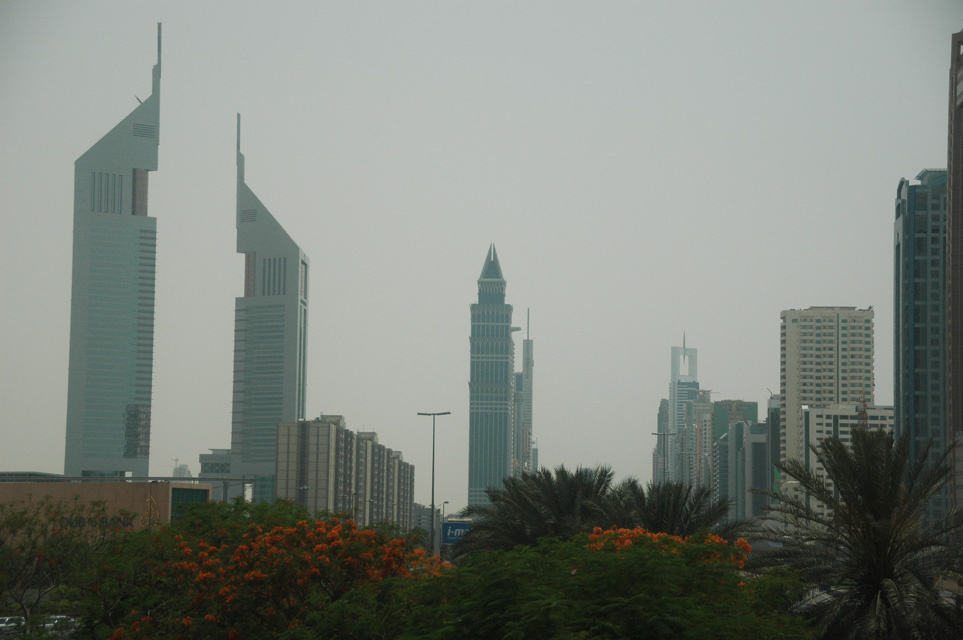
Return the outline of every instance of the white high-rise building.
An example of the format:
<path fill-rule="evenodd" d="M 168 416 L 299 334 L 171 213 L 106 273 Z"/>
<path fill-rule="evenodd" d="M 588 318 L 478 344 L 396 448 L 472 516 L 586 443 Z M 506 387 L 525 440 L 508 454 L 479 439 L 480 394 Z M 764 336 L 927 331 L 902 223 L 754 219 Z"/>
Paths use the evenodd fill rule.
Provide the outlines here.
<path fill-rule="evenodd" d="M 158 169 L 161 31 L 158 24 L 157 62 L 152 71 L 152 94 L 75 161 L 74 222 L 68 390 L 64 475 L 68 476 L 148 476 L 151 423 L 156 246 L 156 218 L 148 216 L 148 173 Z"/>
<path fill-rule="evenodd" d="M 780 462 L 792 458 L 804 460 L 807 452 L 804 407 L 827 407 L 837 404 L 855 404 L 873 406 L 874 399 L 874 310 L 851 307 L 811 307 L 803 310 L 789 310 L 781 312 L 780 379 L 780 393 L 782 405 L 780 436 Z"/>

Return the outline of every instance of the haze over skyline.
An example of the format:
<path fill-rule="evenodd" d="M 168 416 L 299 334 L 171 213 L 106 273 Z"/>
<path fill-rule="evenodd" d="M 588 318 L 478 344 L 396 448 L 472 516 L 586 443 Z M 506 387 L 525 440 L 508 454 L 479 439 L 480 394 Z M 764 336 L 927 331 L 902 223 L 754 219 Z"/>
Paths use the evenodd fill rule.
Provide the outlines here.
<path fill-rule="evenodd" d="M 151 175 L 149 214 L 157 218 L 157 277 L 151 474 L 168 475 L 176 457 L 198 473 L 197 454 L 230 444 L 234 298 L 243 294 L 243 257 L 235 254 L 235 113 L 243 114 L 247 182 L 311 259 L 307 415 L 344 414 L 349 429 L 378 431 L 380 441 L 416 466 L 416 501 L 429 503 L 431 424 L 416 412 L 452 411 L 437 422 L 437 502 L 459 510 L 467 501 L 469 313 L 488 246 L 496 245 L 518 327 L 530 308 L 535 365 L 533 422 L 541 466 L 611 464 L 618 477 L 650 478 L 658 400 L 668 395 L 670 348 L 685 343 L 699 351 L 700 383 L 718 398 L 764 402 L 779 386 L 779 312 L 829 304 L 875 308 L 876 402 L 892 404 L 893 204 L 899 179 L 946 165 L 946 124 L 950 34 L 963 28 L 963 8 L 957 1 L 827 3 L 529 3 L 290 3 L 40 3 L 0 0 L 0 315 L 0 470 L 63 471 L 70 300 L 73 162 L 149 94 L 158 22 L 163 22 L 164 85 L 160 108 L 159 169 Z"/>

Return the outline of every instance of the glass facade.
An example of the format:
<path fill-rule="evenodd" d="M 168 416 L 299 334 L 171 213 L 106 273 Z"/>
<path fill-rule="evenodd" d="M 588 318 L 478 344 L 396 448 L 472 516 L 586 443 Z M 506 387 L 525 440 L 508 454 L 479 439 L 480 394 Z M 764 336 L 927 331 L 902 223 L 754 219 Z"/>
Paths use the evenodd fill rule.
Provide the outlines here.
<path fill-rule="evenodd" d="M 494 245 L 489 250 L 478 284 L 478 302 L 471 305 L 469 440 L 469 506 L 488 504 L 485 488 L 501 488 L 503 478 L 512 474 L 515 398 L 514 345 L 512 335 L 512 306 L 505 303 L 506 282 L 503 278 Z"/>
<path fill-rule="evenodd" d="M 934 461 L 942 457 L 946 449 L 946 315 L 945 276 L 946 271 L 947 173 L 942 170 L 925 170 L 917 175 L 918 185 L 904 179 L 900 181 L 895 205 L 894 282 L 894 391 L 895 427 L 897 433 L 910 432 L 910 452 L 913 459 L 931 441 L 930 459 Z M 928 507 L 927 518 L 935 522 L 948 509 L 949 495 L 948 490 Z"/>
<path fill-rule="evenodd" d="M 234 368 L 231 451 L 232 455 L 231 475 L 238 477 L 254 477 L 253 497 L 254 501 L 272 501 L 275 497 L 275 478 L 277 459 L 278 423 L 304 420 L 305 405 L 309 262 L 307 257 L 246 184 L 244 176 L 244 157 L 240 150 L 240 116 L 238 116 L 237 187 L 237 252 L 245 255 L 245 279 L 244 296 L 236 298 Z"/>
<path fill-rule="evenodd" d="M 70 476 L 148 476 L 151 424 L 156 245 L 156 218 L 148 216 L 148 174 L 157 169 L 160 89 L 160 29 L 158 25 L 158 61 L 153 70 L 153 93 L 75 162 L 74 222 L 67 419 L 64 475 Z"/>

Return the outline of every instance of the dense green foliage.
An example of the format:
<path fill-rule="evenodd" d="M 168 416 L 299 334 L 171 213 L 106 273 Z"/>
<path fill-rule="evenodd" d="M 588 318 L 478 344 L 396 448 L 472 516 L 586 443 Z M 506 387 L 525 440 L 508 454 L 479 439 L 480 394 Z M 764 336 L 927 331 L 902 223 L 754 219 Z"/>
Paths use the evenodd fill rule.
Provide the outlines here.
<path fill-rule="evenodd" d="M 809 636 L 802 620 L 779 610 L 781 603 L 797 598 L 803 589 L 797 581 L 778 576 L 745 581 L 740 570 L 742 556 L 717 536 L 695 541 L 650 534 L 640 529 L 578 535 L 574 540 L 543 539 L 536 544 L 503 551 L 474 554 L 453 571 L 418 586 L 419 607 L 413 610 L 406 637 L 449 639 L 523 638 L 528 639 L 573 638 L 708 639 L 804 638 Z"/>
<path fill-rule="evenodd" d="M 888 432 L 865 428 L 853 430 L 851 446 L 837 438 L 826 438 L 814 452 L 827 472 L 824 478 L 808 470 L 802 462 L 791 460 L 781 470 L 796 481 L 802 491 L 770 494 L 780 500 L 773 513 L 779 524 L 759 532 L 759 537 L 780 542 L 783 547 L 761 559 L 764 565 L 793 567 L 812 589 L 802 608 L 818 622 L 818 637 L 829 639 L 959 638 L 963 627 L 963 615 L 958 596 L 940 589 L 943 584 L 963 584 L 961 546 L 949 542 L 963 530 L 961 512 L 952 510 L 942 521 L 929 526 L 924 523 L 925 508 L 951 476 L 946 454 L 935 464 L 927 463 L 928 447 L 917 460 L 909 460 L 908 434 L 897 440 Z M 828 511 L 817 508 L 816 501 L 829 507 Z"/>
<path fill-rule="evenodd" d="M 547 539 L 529 548 L 473 555 L 464 566 L 454 568 L 431 559 L 411 541 L 388 530 L 358 529 L 352 521 L 333 516 L 315 522 L 291 503 L 265 504 L 199 504 L 168 526 L 136 531 L 107 528 L 52 528 L 42 555 L 58 572 L 45 574 L 46 596 L 33 604 L 47 612 L 60 611 L 79 617 L 76 638 L 360 638 L 617 638 L 725 638 L 802 637 L 802 621 L 786 613 L 781 603 L 798 598 L 799 584 L 790 577 L 745 580 L 741 571 L 743 551 L 710 534 L 688 540 L 633 528 L 577 534 L 569 540 Z M 10 570 L 27 562 L 36 547 L 16 546 L 19 536 L 3 537 L 3 587 L 7 593 L 23 586 Z M 7 510 L 5 524 L 33 531 L 51 518 L 43 512 Z M 63 506 L 50 505 L 50 513 L 63 513 Z"/>

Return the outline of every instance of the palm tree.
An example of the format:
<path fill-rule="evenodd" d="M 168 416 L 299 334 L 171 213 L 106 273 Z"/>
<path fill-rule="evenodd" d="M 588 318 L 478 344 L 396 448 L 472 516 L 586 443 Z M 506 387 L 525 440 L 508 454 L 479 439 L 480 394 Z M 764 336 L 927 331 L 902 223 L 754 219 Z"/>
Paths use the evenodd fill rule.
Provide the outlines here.
<path fill-rule="evenodd" d="M 650 483 L 638 506 L 638 525 L 652 532 L 663 532 L 682 537 L 690 536 L 702 529 L 714 529 L 725 538 L 735 536 L 745 525 L 744 520 L 726 521 L 729 504 L 728 498 L 713 498 L 710 488 L 687 485 L 677 482 Z"/>
<path fill-rule="evenodd" d="M 621 482 L 610 491 L 603 502 L 599 519 L 603 528 L 613 526 L 627 528 L 641 527 L 652 532 L 662 532 L 682 537 L 693 535 L 700 530 L 709 529 L 726 538 L 735 538 L 749 525 L 747 520 L 726 520 L 729 504 L 727 498 L 713 498 L 711 488 L 694 486 L 675 481 L 656 483 L 650 482 L 644 489 L 634 477 Z"/>
<path fill-rule="evenodd" d="M 597 527 L 644 528 L 653 532 L 663 532 L 684 537 L 703 529 L 715 529 L 720 535 L 732 537 L 745 522 L 724 523 L 729 501 L 723 499 L 713 500 L 709 488 L 688 486 L 677 482 L 651 483 L 644 489 L 634 477 L 614 485 L 612 468 L 600 465 L 594 469 L 579 467 L 573 472 L 560 465 L 553 471 L 546 469 L 503 479 L 504 489 L 487 489 L 490 504 L 465 508 L 460 515 L 474 518 L 474 524 L 454 549 L 456 558 L 479 551 L 508 550 L 520 545 L 530 545 L 544 537 L 568 539 Z"/>
<path fill-rule="evenodd" d="M 504 489 L 486 489 L 490 503 L 483 506 L 471 506 L 463 510 L 460 515 L 474 518 L 472 529 L 466 533 L 455 549 L 456 557 L 479 551 L 508 550 L 516 546 L 533 544 L 541 537 L 555 537 L 570 538 L 583 531 L 591 530 L 598 522 L 599 507 L 612 485 L 613 473 L 610 467 L 600 465 L 594 469 L 579 467 L 573 472 L 561 465 L 553 471 L 543 467 L 539 471 L 503 479 Z"/>
<path fill-rule="evenodd" d="M 779 467 L 799 484 L 800 491 L 768 494 L 779 501 L 771 510 L 777 525 L 767 527 L 761 534 L 783 546 L 760 560 L 764 566 L 784 564 L 795 568 L 812 590 L 803 608 L 816 619 L 819 636 L 828 639 L 958 638 L 963 627 L 963 609 L 940 589 L 943 579 L 962 584 L 961 549 L 948 541 L 963 529 L 960 511 L 953 510 L 937 523 L 924 524 L 925 508 L 951 477 L 948 450 L 935 464 L 927 462 L 928 446 L 914 462 L 909 459 L 908 433 L 896 440 L 891 433 L 863 427 L 852 432 L 852 449 L 837 438 L 828 438 L 812 449 L 827 473 L 824 479 L 795 459 Z M 815 502 L 829 508 L 818 509 Z"/>

